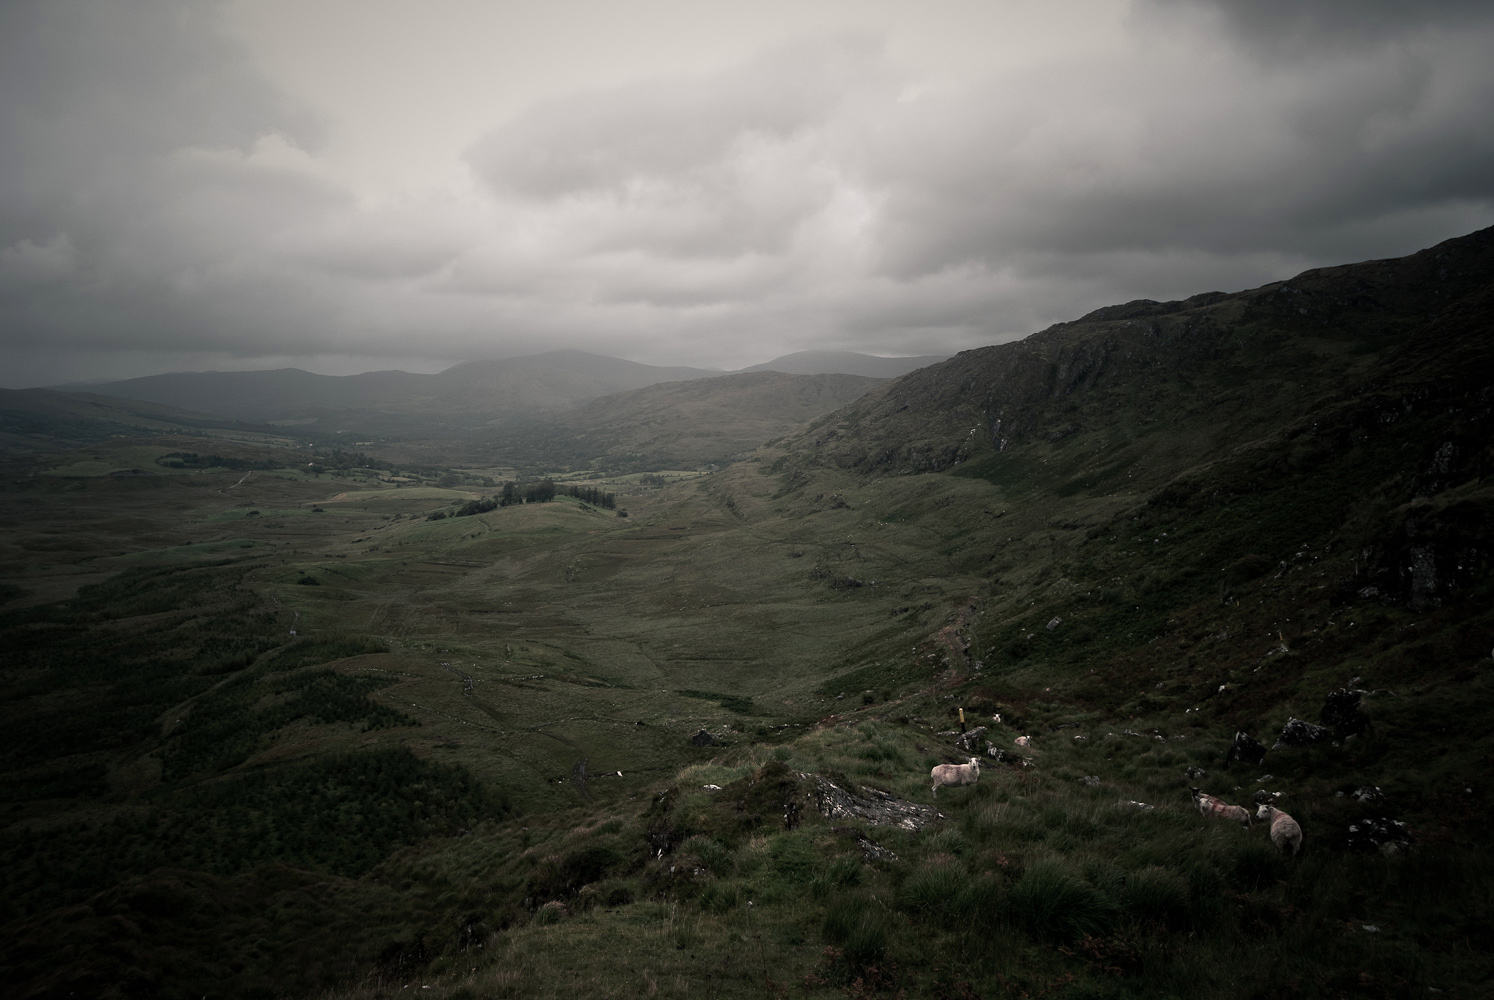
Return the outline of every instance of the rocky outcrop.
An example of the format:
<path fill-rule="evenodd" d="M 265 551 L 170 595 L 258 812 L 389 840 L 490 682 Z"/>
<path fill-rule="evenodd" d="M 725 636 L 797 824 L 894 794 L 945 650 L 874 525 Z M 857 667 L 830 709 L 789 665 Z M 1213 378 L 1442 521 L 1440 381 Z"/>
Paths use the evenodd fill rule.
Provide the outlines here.
<path fill-rule="evenodd" d="M 1020 767 L 1025 767 L 1031 765 L 1031 760 L 1020 755 L 997 747 L 989 743 L 985 751 L 985 756 L 999 763 L 1009 764 Z"/>
<path fill-rule="evenodd" d="M 1412 847 L 1414 839 L 1406 823 L 1384 816 L 1363 818 L 1349 825 L 1347 831 L 1347 845 L 1351 850 L 1376 851 L 1388 855 L 1402 853 Z"/>
<path fill-rule="evenodd" d="M 1267 752 L 1267 748 L 1248 734 L 1242 731 L 1237 731 L 1225 759 L 1226 770 L 1236 760 L 1248 764 L 1258 764 L 1263 760 Z"/>
<path fill-rule="evenodd" d="M 1472 497 L 1449 502 L 1421 499 L 1392 513 L 1386 523 L 1360 547 L 1357 573 L 1340 588 L 1336 598 L 1339 603 L 1352 603 L 1355 599 L 1405 606 L 1418 611 L 1433 609 L 1466 593 L 1490 572 L 1494 551 L 1493 511 L 1486 497 Z M 1442 456 L 1460 451 L 1452 442 L 1444 442 L 1437 453 Z M 1434 457 L 1430 464 L 1438 466 L 1439 459 Z"/>
<path fill-rule="evenodd" d="M 1362 710 L 1361 705 L 1362 698 L 1367 692 L 1359 688 L 1343 687 L 1329 693 L 1320 712 L 1320 719 L 1326 725 L 1332 727 L 1336 736 L 1340 739 L 1363 732 L 1369 727 L 1369 719 Z"/>
<path fill-rule="evenodd" d="M 983 745 L 989 745 L 985 738 L 987 727 L 977 727 L 957 736 L 954 741 L 955 745 L 966 752 L 972 754 L 979 754 Z"/>
<path fill-rule="evenodd" d="M 934 821 L 945 818 L 943 814 L 931 807 L 897 798 L 882 790 L 863 786 L 853 792 L 836 784 L 821 776 L 800 773 L 800 778 L 809 784 L 818 811 L 828 820 L 854 820 L 874 826 L 888 826 L 910 831 L 918 831 Z"/>
<path fill-rule="evenodd" d="M 1272 749 L 1307 747 L 1324 741 L 1330 738 L 1331 734 L 1327 728 L 1315 725 L 1296 718 L 1290 718 L 1283 728 Z"/>

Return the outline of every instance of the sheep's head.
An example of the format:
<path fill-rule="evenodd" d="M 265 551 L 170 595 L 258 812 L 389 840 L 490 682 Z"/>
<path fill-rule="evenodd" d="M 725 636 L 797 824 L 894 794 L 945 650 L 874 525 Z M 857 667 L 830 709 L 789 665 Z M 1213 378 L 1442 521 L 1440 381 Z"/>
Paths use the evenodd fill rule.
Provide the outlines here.
<path fill-rule="evenodd" d="M 1276 812 L 1274 807 L 1268 804 L 1261 804 L 1258 808 L 1256 815 L 1256 819 L 1265 820 L 1269 818 Z"/>
<path fill-rule="evenodd" d="M 978 771 L 980 766 L 979 758 L 975 757 L 971 757 L 969 760 L 969 764 L 973 766 Z"/>

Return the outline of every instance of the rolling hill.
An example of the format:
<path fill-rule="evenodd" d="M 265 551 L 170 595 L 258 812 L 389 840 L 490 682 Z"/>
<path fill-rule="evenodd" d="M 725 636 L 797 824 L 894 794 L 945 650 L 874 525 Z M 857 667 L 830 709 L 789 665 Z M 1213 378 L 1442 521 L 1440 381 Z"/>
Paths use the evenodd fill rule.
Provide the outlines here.
<path fill-rule="evenodd" d="M 255 421 L 290 421 L 334 413 L 408 415 L 432 419 L 482 416 L 488 418 L 501 413 L 565 410 L 604 395 L 666 381 L 713 376 L 718 373 L 702 369 L 650 366 L 569 349 L 521 358 L 461 363 L 432 376 L 391 370 L 348 376 L 323 376 L 295 369 L 267 371 L 170 373 L 95 385 L 96 394 L 141 400 Z"/>
<path fill-rule="evenodd" d="M 509 359 L 463 362 L 432 376 L 391 370 L 348 376 L 323 376 L 295 369 L 267 371 L 172 373 L 91 385 L 94 394 L 146 401 L 243 420 L 291 422 L 321 430 L 389 430 L 404 426 L 425 430 L 519 421 L 541 414 L 565 413 L 609 395 L 660 384 L 764 371 L 801 375 L 850 375 L 887 380 L 942 359 L 938 357 L 884 358 L 848 352 L 801 352 L 731 374 L 698 368 L 653 366 L 574 350 L 561 350 Z"/>
<path fill-rule="evenodd" d="M 0 389 L 0 444 L 5 451 L 20 452 L 71 445 L 121 435 L 211 431 L 221 435 L 252 435 L 273 432 L 273 428 L 259 427 L 204 412 L 198 412 L 142 400 L 128 400 L 80 392 L 65 392 L 43 389 L 12 390 Z"/>
<path fill-rule="evenodd" d="M 506 440 L 498 454 L 515 461 L 568 463 L 618 471 L 649 471 L 730 462 L 772 438 L 787 433 L 807 421 L 853 401 L 885 380 L 853 375 L 789 375 L 771 370 L 663 383 L 603 397 L 548 422 L 532 423 Z"/>

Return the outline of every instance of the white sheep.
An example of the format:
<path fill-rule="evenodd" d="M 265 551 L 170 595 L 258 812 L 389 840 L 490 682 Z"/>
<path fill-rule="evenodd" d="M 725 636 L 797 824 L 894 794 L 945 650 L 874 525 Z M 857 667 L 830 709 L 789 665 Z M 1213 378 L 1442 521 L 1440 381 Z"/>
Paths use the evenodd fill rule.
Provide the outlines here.
<path fill-rule="evenodd" d="M 1030 737 L 1025 735 L 1016 738 L 1014 742 L 1017 747 L 1022 748 L 1027 748 L 1030 744 Z"/>
<path fill-rule="evenodd" d="M 1202 791 L 1194 786 L 1191 790 L 1194 803 L 1201 815 L 1218 817 L 1238 822 L 1247 829 L 1251 827 L 1251 819 L 1248 811 L 1243 807 L 1229 804 Z"/>
<path fill-rule="evenodd" d="M 931 769 L 932 790 L 936 798 L 939 787 L 944 786 L 954 787 L 975 784 L 979 777 L 980 767 L 978 758 L 972 757 L 966 765 L 940 764 Z"/>
<path fill-rule="evenodd" d="M 1269 804 L 1261 804 L 1257 812 L 1257 818 L 1269 822 L 1270 837 L 1274 845 L 1282 851 L 1287 851 L 1294 856 L 1300 852 L 1303 835 L 1300 825 L 1293 817 Z"/>

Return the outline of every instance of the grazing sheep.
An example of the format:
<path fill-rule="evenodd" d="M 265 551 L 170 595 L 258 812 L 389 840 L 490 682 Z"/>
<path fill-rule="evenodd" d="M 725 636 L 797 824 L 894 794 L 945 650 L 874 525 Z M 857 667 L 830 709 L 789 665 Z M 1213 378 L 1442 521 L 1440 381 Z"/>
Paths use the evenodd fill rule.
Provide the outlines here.
<path fill-rule="evenodd" d="M 1234 821 L 1249 829 L 1251 825 L 1250 813 L 1243 807 L 1232 805 L 1205 793 L 1195 786 L 1191 790 L 1194 804 L 1202 816 L 1214 816 Z"/>
<path fill-rule="evenodd" d="M 1025 748 L 1029 746 L 1030 742 L 1030 737 L 1024 735 L 1016 738 L 1015 743 L 1017 747 Z"/>
<path fill-rule="evenodd" d="M 1261 804 L 1257 812 L 1257 818 L 1269 822 L 1270 837 L 1276 847 L 1285 852 L 1290 848 L 1289 853 L 1294 856 L 1300 852 L 1303 834 L 1300 825 L 1293 817 L 1269 804 Z"/>
<path fill-rule="evenodd" d="M 956 765 L 948 764 L 937 765 L 930 771 L 933 783 L 932 790 L 935 797 L 940 786 L 959 786 L 975 784 L 979 777 L 980 767 L 978 758 L 972 757 L 967 764 Z"/>

